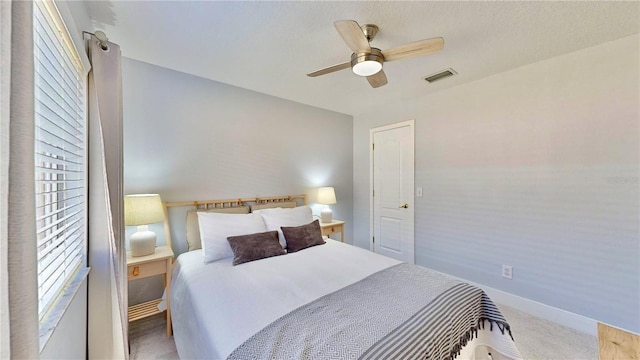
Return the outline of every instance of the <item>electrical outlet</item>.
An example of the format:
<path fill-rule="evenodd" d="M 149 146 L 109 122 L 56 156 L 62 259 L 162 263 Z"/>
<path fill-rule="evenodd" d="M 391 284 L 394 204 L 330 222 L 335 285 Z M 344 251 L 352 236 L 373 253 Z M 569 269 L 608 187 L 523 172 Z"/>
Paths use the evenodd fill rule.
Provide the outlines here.
<path fill-rule="evenodd" d="M 509 279 L 512 279 L 512 266 L 506 265 L 502 265 L 502 277 Z"/>
<path fill-rule="evenodd" d="M 423 195 L 423 188 L 421 187 L 417 187 L 416 190 L 416 196 L 418 197 L 422 197 Z"/>

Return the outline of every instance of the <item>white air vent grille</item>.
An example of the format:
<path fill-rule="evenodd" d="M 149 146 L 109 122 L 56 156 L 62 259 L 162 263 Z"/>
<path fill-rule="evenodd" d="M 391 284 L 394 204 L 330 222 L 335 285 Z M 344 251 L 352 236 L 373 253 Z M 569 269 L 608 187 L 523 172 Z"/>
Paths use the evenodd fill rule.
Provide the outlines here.
<path fill-rule="evenodd" d="M 446 69 L 433 74 L 424 77 L 424 80 L 430 83 L 452 76 L 457 74 L 457 72 L 451 68 Z"/>

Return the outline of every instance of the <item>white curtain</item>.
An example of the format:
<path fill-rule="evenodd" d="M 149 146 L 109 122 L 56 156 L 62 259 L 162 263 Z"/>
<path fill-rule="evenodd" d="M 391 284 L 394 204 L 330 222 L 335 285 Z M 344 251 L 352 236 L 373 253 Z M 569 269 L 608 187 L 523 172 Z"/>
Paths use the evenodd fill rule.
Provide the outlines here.
<path fill-rule="evenodd" d="M 124 240 L 123 207 L 122 100 L 121 59 L 119 46 L 110 42 L 103 46 L 93 35 L 89 45 L 89 55 L 93 70 L 89 75 L 89 153 L 89 265 L 92 269 L 89 279 L 89 337 L 89 359 L 128 359 L 127 281 L 126 276 L 126 253 Z"/>
<path fill-rule="evenodd" d="M 38 305 L 35 214 L 34 171 L 34 88 L 32 9 L 33 3 L 29 1 L 0 1 L 0 104 L 0 276 L 0 359 L 35 359 L 39 357 L 38 320 Z"/>

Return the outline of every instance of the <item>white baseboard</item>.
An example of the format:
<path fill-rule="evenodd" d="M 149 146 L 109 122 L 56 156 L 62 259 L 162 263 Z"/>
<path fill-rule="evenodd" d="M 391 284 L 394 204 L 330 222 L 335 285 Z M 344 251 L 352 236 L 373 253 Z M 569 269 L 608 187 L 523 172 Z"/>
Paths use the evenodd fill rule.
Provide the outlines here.
<path fill-rule="evenodd" d="M 554 307 L 532 300 L 515 295 L 483 285 L 477 284 L 472 284 L 483 289 L 487 295 L 491 298 L 493 302 L 506 305 L 527 313 L 591 335 L 597 336 L 597 325 L 598 321 L 587 317 Z"/>

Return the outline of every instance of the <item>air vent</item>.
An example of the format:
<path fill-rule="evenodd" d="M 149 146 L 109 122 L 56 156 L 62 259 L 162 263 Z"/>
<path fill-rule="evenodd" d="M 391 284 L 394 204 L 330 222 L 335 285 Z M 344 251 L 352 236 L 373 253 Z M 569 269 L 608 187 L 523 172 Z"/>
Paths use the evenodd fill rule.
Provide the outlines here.
<path fill-rule="evenodd" d="M 430 83 L 452 76 L 457 74 L 457 72 L 451 68 L 447 68 L 449 69 L 446 69 L 425 77 L 424 80 Z"/>

